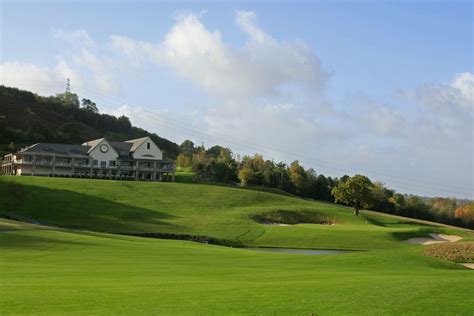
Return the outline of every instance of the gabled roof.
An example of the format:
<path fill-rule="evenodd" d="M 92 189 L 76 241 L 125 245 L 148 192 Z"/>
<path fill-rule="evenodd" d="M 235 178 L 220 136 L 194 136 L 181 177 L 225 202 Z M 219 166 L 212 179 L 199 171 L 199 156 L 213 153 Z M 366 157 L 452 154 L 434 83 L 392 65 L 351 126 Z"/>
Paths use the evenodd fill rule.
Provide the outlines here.
<path fill-rule="evenodd" d="M 105 140 L 105 138 L 101 138 L 99 139 L 93 140 L 86 142 L 85 142 L 81 145 L 85 146 L 83 145 L 87 146 L 90 146 L 90 148 L 88 152 L 90 152 L 100 143 L 104 140 Z"/>
<path fill-rule="evenodd" d="M 127 143 L 131 143 L 132 145 L 131 149 L 130 150 L 132 153 L 143 143 L 147 140 L 151 140 L 148 136 L 146 137 L 136 139 L 124 141 Z"/>
<path fill-rule="evenodd" d="M 46 143 L 38 143 L 22 149 L 17 153 L 33 153 L 50 154 L 70 156 L 80 156 L 86 158 L 89 150 L 91 146 L 79 145 L 68 144 Z"/>

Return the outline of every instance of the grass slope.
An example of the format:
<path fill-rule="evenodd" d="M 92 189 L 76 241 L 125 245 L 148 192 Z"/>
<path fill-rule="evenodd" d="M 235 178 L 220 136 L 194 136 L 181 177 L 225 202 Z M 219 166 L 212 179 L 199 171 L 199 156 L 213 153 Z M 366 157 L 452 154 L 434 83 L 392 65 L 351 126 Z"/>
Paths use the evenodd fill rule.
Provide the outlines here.
<path fill-rule="evenodd" d="M 192 184 L 125 182 L 73 179 L 54 179 L 30 177 L 0 177 L 0 212 L 33 219 L 45 224 L 63 227 L 62 229 L 4 220 L 0 220 L 0 302 L 2 314 L 158 314 L 289 314 L 293 315 L 332 314 L 431 314 L 473 315 L 472 294 L 474 290 L 474 273 L 454 263 L 422 255 L 423 247 L 401 243 L 403 237 L 436 231 L 463 235 L 466 240 L 473 240 L 472 232 L 450 229 L 371 213 L 367 218 L 353 216 L 350 210 L 326 203 L 318 203 L 276 194 L 218 186 Z M 315 256 L 267 253 L 180 241 L 150 239 L 109 234 L 116 232 L 166 232 L 196 234 L 241 241 L 250 246 L 265 246 L 367 250 L 338 255 Z M 333 218 L 337 225 L 300 224 L 286 227 L 263 225 L 250 219 L 255 214 L 281 209 L 310 211 Z"/>
<path fill-rule="evenodd" d="M 0 236 L 2 251 L 0 265 L 0 277 L 2 284 L 0 291 L 0 302 L 3 314 L 17 313 L 74 314 L 211 314 L 215 315 L 244 314 L 391 314 L 408 313 L 469 314 L 472 310 L 472 271 L 461 269 L 455 265 L 419 255 L 415 249 L 379 250 L 372 252 L 358 252 L 341 255 L 313 256 L 264 253 L 186 242 L 128 237 L 95 233 L 29 229 L 4 231 Z"/>

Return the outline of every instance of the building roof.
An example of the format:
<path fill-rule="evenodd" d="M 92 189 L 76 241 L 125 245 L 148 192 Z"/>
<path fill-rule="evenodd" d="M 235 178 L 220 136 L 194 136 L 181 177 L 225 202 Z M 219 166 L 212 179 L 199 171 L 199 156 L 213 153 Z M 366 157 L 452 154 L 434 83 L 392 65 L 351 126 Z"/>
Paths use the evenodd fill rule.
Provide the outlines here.
<path fill-rule="evenodd" d="M 75 156 L 88 157 L 87 153 L 89 152 L 90 146 L 79 145 L 71 144 L 44 143 L 38 143 L 22 149 L 18 153 L 36 153 L 58 155 L 71 156 Z"/>
<path fill-rule="evenodd" d="M 130 154 L 132 146 L 132 143 L 124 142 L 109 141 L 109 144 L 116 150 L 119 155 L 119 158 L 130 158 Z"/>
<path fill-rule="evenodd" d="M 102 138 L 85 142 L 81 145 L 71 144 L 47 143 L 38 143 L 22 149 L 17 154 L 28 153 L 32 153 L 56 155 L 70 156 L 88 158 L 91 150 L 104 140 L 108 142 L 119 155 L 118 159 L 128 160 L 132 158 L 132 153 L 144 142 L 149 139 L 149 137 L 137 138 L 139 139 L 128 140 L 123 142 L 115 141 L 109 141 L 104 138 Z M 172 163 L 172 160 L 163 156 L 162 162 Z"/>
<path fill-rule="evenodd" d="M 89 152 L 93 150 L 96 146 L 104 140 L 105 140 L 105 138 L 101 138 L 99 139 L 88 141 L 83 143 L 83 144 L 81 145 L 90 146 L 89 151 Z"/>
<path fill-rule="evenodd" d="M 150 138 L 148 137 L 144 137 L 142 138 L 141 138 L 125 141 L 127 143 L 131 143 L 132 145 L 130 152 L 132 152 L 132 153 L 144 142 L 148 139 Z"/>

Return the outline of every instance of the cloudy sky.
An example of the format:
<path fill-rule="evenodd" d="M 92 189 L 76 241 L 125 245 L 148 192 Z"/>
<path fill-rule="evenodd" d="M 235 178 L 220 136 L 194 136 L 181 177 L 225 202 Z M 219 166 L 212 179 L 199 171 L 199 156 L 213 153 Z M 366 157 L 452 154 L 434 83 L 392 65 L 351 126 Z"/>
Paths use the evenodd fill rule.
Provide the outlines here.
<path fill-rule="evenodd" d="M 334 176 L 363 173 L 402 192 L 433 196 L 474 197 L 473 143 L 474 105 L 473 3 L 469 1 L 369 1 L 215 2 L 73 2 L 1 1 L 0 83 L 48 95 L 64 91 L 66 78 L 70 78 L 73 92 L 96 101 L 102 112 L 129 116 L 133 123 L 178 143 L 187 138 L 206 146 L 219 144 L 231 147 L 236 154 L 262 153 L 268 159 L 288 161 L 297 160 L 323 174 Z"/>

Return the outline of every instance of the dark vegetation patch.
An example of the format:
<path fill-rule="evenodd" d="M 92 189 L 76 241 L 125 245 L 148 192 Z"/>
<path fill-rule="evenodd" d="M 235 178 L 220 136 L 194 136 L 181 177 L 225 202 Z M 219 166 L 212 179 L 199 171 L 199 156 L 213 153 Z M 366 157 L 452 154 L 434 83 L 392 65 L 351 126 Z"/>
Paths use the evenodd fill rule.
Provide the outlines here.
<path fill-rule="evenodd" d="M 162 239 L 183 240 L 201 243 L 218 245 L 230 247 L 243 247 L 244 245 L 239 241 L 235 241 L 199 235 L 182 234 L 170 233 L 120 233 L 123 235 L 127 235 L 131 236 L 151 238 Z"/>
<path fill-rule="evenodd" d="M 285 210 L 275 210 L 267 212 L 258 214 L 252 216 L 252 219 L 259 223 L 266 224 L 295 224 L 302 223 L 325 224 L 329 225 L 335 223 L 333 220 L 326 216 L 316 213 L 312 211 L 304 210 L 289 211 Z"/>
<path fill-rule="evenodd" d="M 428 227 L 430 228 L 422 228 L 415 230 L 410 231 L 396 232 L 392 233 L 392 235 L 396 240 L 403 241 L 407 240 L 411 238 L 432 238 L 429 233 L 443 233 L 445 232 L 441 229 L 433 227 Z"/>
<path fill-rule="evenodd" d="M 430 256 L 456 262 L 467 263 L 474 263 L 474 242 L 461 242 L 459 243 L 450 243 L 436 244 L 428 246 L 424 249 L 424 254 Z"/>
<path fill-rule="evenodd" d="M 374 225 L 382 227 L 403 227 L 401 226 L 410 227 L 417 227 L 421 226 L 428 227 L 432 227 L 436 228 L 437 227 L 431 224 L 430 224 L 412 221 L 406 220 L 402 220 L 399 218 L 384 217 L 380 216 L 368 215 L 363 215 L 367 222 Z"/>

